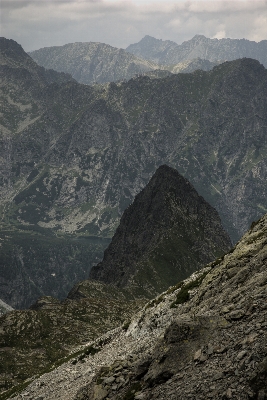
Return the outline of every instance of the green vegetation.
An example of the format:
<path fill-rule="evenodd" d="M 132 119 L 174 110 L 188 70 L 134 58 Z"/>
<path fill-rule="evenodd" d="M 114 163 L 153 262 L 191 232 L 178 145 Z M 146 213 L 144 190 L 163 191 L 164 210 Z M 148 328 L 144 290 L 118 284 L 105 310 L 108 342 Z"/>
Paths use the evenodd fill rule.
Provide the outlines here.
<path fill-rule="evenodd" d="M 129 321 L 131 320 L 127 321 L 123 324 L 122 329 L 126 331 L 127 331 L 129 326 L 130 326 L 131 321 Z"/>

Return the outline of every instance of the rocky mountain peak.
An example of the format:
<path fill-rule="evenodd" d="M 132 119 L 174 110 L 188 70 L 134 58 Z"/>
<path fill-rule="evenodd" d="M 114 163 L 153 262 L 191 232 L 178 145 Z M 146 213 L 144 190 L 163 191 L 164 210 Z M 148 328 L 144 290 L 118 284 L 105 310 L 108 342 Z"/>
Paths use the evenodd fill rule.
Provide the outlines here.
<path fill-rule="evenodd" d="M 206 40 L 207 39 L 204 35 L 198 34 L 197 34 L 190 40 L 193 41 L 197 41 Z"/>
<path fill-rule="evenodd" d="M 8 39 L 4 37 L 1 37 L 0 40 L 0 65 L 12 65 L 16 64 L 17 67 L 19 65 L 23 65 L 27 68 L 32 68 L 36 65 L 29 55 L 23 50 L 22 46 L 15 41 L 11 39 Z"/>
<path fill-rule="evenodd" d="M 136 197 L 134 201 L 125 211 L 111 243 L 105 252 L 103 261 L 93 268 L 90 273 L 90 278 L 114 284 L 120 287 L 130 287 L 142 294 L 155 294 L 175 281 L 183 279 L 200 266 L 210 261 L 215 257 L 227 251 L 231 246 L 231 241 L 221 225 L 219 217 L 215 209 L 208 204 L 196 191 L 191 184 L 174 169 L 166 165 L 162 165 L 157 170 L 147 185 Z"/>
<path fill-rule="evenodd" d="M 168 41 L 163 41 L 156 39 L 149 39 L 152 46 L 149 48 L 146 41 L 141 40 L 140 42 L 131 45 L 125 50 L 136 55 L 163 65 L 172 65 L 191 59 L 199 57 L 213 62 L 217 62 L 221 60 L 234 60 L 238 58 L 248 57 L 259 60 L 263 65 L 267 66 L 266 51 L 267 41 L 265 40 L 258 43 L 243 39 L 232 39 L 228 38 L 218 39 L 213 39 L 207 38 L 203 35 L 196 34 L 192 39 L 184 41 L 181 45 L 174 42 Z"/>

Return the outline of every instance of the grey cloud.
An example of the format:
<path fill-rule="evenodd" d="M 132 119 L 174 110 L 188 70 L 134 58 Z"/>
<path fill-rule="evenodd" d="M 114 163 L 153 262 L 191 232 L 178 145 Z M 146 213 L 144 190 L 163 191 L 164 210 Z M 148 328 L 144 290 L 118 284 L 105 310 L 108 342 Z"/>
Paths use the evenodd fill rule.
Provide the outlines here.
<path fill-rule="evenodd" d="M 18 41 L 27 51 L 47 46 L 60 45 L 67 43 L 79 41 L 93 41 L 104 42 L 117 47 L 126 47 L 131 43 L 138 41 L 146 34 L 163 39 L 168 39 L 180 43 L 191 38 L 196 34 L 203 34 L 208 37 L 219 37 L 245 38 L 258 41 L 266 38 L 267 12 L 267 1 L 183 1 L 158 3 L 137 7 L 134 2 L 117 1 L 112 3 L 104 0 L 64 0 L 52 1 L 34 0 L 9 1 L 3 0 L 2 5 L 2 35 Z"/>

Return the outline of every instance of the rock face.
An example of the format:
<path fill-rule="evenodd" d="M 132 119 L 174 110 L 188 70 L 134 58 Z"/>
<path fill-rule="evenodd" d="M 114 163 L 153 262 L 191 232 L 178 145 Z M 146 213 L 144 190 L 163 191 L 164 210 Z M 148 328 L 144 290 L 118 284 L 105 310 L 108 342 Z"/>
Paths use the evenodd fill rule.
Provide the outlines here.
<path fill-rule="evenodd" d="M 154 296 L 178 281 L 187 277 L 198 268 L 227 252 L 231 246 L 230 239 L 222 227 L 218 214 L 195 190 L 189 182 L 185 179 L 173 168 L 163 165 L 155 173 L 146 187 L 136 197 L 134 201 L 124 212 L 119 225 L 109 246 L 105 252 L 103 261 L 91 269 L 90 278 L 120 287 L 128 287 L 135 295 Z"/>
<path fill-rule="evenodd" d="M 174 400 L 178 398 L 185 399 L 265 399 L 267 392 L 266 346 L 267 312 L 266 302 L 267 290 L 267 214 L 253 225 L 231 252 L 202 269 L 183 282 L 177 284 L 149 303 L 130 319 L 128 324 L 107 333 L 90 344 L 91 348 L 99 346 L 97 354 L 88 353 L 87 347 L 80 353 L 58 368 L 34 380 L 21 394 L 13 398 L 19 400 L 23 396 L 31 400 L 41 397 L 47 400 L 61 399 L 78 400 L 131 399 L 148 400 L 169 398 Z"/>
<path fill-rule="evenodd" d="M 167 55 L 173 52 L 178 46 L 175 42 L 167 40 L 156 39 L 148 35 L 146 35 L 140 42 L 133 44 L 129 45 L 126 49 L 126 51 L 132 54 L 137 55 L 145 59 L 152 60 L 153 58 L 153 62 L 160 64 L 170 64 L 163 61 Z M 178 62 L 181 60 L 177 61 Z"/>
<path fill-rule="evenodd" d="M 180 45 L 176 44 L 175 42 L 159 40 L 147 35 L 140 42 L 131 45 L 126 48 L 126 51 L 135 55 L 159 64 L 167 65 L 176 64 L 186 60 L 191 60 L 199 57 L 199 58 L 215 62 L 220 60 L 229 61 L 245 57 L 259 60 L 267 68 L 267 39 L 260 42 L 251 41 L 244 39 L 209 39 L 202 35 L 196 35 L 190 40 L 184 42 Z"/>
<path fill-rule="evenodd" d="M 101 43 L 90 42 L 88 43 L 73 43 L 62 46 L 48 47 L 33 51 L 28 53 L 36 63 L 46 68 L 61 72 L 66 72 L 72 75 L 78 82 L 86 84 L 102 83 L 132 78 L 134 75 L 158 68 L 157 64 L 137 57 L 123 50 Z"/>
<path fill-rule="evenodd" d="M 95 240 L 112 237 L 117 227 L 122 213 L 145 186 L 160 165 L 165 164 L 175 168 L 192 183 L 200 195 L 218 210 L 223 224 L 235 242 L 248 227 L 267 207 L 267 168 L 266 161 L 267 147 L 266 136 L 267 114 L 267 72 L 256 60 L 245 59 L 224 63 L 207 72 L 199 71 L 192 74 L 178 74 L 159 79 L 140 77 L 124 82 L 91 87 L 71 81 L 64 83 L 49 83 L 34 72 L 38 67 L 11 61 L 17 51 L 20 55 L 22 50 L 11 41 L 6 41 L 1 59 L 7 64 L 0 66 L 1 78 L 2 124 L 0 138 L 0 201 L 2 213 L 1 228 L 7 232 L 18 231 L 21 235 L 26 229 L 32 232 L 41 231 L 44 236 L 50 235 L 76 238 L 82 236 Z M 7 57 L 6 46 L 11 46 L 12 57 Z M 40 288 L 38 281 L 28 269 L 31 279 Z M 3 301 L 9 303 L 10 297 L 2 297 Z M 44 294 L 56 296 L 54 291 Z M 46 277 L 51 277 L 52 270 Z"/>
<path fill-rule="evenodd" d="M 0 41 L 0 47 L 1 57 L 0 64 L 2 68 L 2 72 L 3 76 L 6 73 L 11 72 L 12 68 L 16 68 L 24 69 L 24 77 L 31 72 L 32 78 L 33 76 L 37 82 L 45 84 L 50 83 L 62 83 L 70 81 L 74 81 L 70 74 L 62 72 L 59 73 L 54 70 L 49 69 L 45 69 L 44 67 L 36 65 L 36 64 L 24 51 L 22 47 L 18 43 L 11 39 L 7 39 L 1 36 Z M 22 70 L 21 72 L 22 76 L 23 74 Z"/>

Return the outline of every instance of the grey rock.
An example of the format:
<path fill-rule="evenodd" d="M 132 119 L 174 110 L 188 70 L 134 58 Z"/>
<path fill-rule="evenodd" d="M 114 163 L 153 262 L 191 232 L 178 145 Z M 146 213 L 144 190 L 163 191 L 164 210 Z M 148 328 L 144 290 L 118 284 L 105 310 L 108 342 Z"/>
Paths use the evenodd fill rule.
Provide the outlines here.
<path fill-rule="evenodd" d="M 110 384 L 114 382 L 115 382 L 115 377 L 112 376 L 110 377 L 105 378 L 103 382 L 105 383 L 103 384 Z"/>
<path fill-rule="evenodd" d="M 246 357 L 247 352 L 248 351 L 244 350 L 240 352 L 239 352 L 237 356 L 237 360 L 241 360 L 245 355 Z"/>

